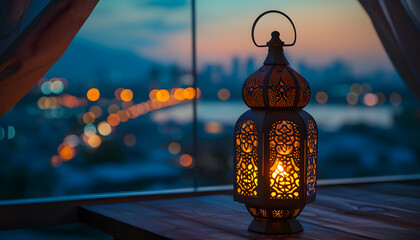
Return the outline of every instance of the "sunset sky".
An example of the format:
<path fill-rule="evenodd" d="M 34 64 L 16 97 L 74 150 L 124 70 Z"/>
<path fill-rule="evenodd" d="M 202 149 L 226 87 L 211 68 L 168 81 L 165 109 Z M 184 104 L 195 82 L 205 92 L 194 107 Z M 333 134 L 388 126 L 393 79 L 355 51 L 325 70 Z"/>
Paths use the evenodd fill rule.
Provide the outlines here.
<path fill-rule="evenodd" d="M 236 0 L 232 1 L 218 0 L 207 1 L 197 0 L 197 20 L 198 60 L 200 66 L 209 63 L 220 63 L 229 67 L 234 56 L 244 59 L 250 56 L 255 57 L 257 65 L 261 65 L 266 55 L 266 49 L 258 48 L 253 45 L 250 34 L 253 21 L 262 12 L 272 9 L 280 10 L 288 14 L 294 22 L 297 29 L 297 42 L 295 46 L 286 49 L 291 67 L 303 62 L 316 66 L 324 66 L 334 61 L 339 60 L 349 63 L 355 75 L 372 72 L 378 70 L 393 71 L 393 68 L 367 15 L 358 1 L 335 1 L 331 0 L 313 1 L 266 1 Z M 107 47 L 128 50 L 136 53 L 137 55 L 168 64 L 178 63 L 186 67 L 190 65 L 191 48 L 190 15 L 190 1 L 180 0 L 160 0 L 154 1 L 122 0 L 109 0 L 100 2 L 76 38 L 90 41 Z M 278 30 L 281 34 L 281 38 L 286 42 L 292 41 L 293 31 L 287 20 L 278 15 L 272 14 L 265 17 L 259 22 L 256 32 L 256 38 L 259 43 L 264 43 L 269 40 L 271 31 Z"/>

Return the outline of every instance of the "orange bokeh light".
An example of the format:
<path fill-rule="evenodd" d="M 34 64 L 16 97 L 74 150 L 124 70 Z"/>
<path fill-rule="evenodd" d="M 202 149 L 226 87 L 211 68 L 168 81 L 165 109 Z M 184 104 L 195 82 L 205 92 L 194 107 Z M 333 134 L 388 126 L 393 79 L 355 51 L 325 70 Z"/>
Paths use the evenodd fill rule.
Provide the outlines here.
<path fill-rule="evenodd" d="M 66 145 L 67 146 L 62 147 L 60 151 L 59 150 L 59 154 L 63 161 L 67 161 L 71 159 L 75 156 L 75 152 L 74 148 L 71 147 Z"/>
<path fill-rule="evenodd" d="M 187 99 L 193 99 L 195 97 L 195 93 L 196 93 L 195 89 L 191 87 L 187 87 L 189 88 L 186 88 L 183 92 L 184 97 Z"/>
<path fill-rule="evenodd" d="M 179 100 L 180 101 L 185 100 L 184 91 L 184 89 L 183 88 L 179 88 L 175 90 L 174 95 L 175 99 Z"/>
<path fill-rule="evenodd" d="M 131 134 L 127 134 L 124 138 L 124 143 L 128 146 L 134 146 L 136 142 L 136 138 L 135 135 Z"/>
<path fill-rule="evenodd" d="M 99 99 L 100 95 L 100 93 L 98 89 L 96 88 L 92 88 L 88 90 L 87 94 L 87 98 L 91 101 L 97 101 Z"/>
<path fill-rule="evenodd" d="M 191 155 L 187 154 L 182 154 L 184 155 L 181 155 L 179 162 L 183 167 L 191 167 L 193 163 L 193 159 Z"/>
<path fill-rule="evenodd" d="M 94 113 L 90 112 L 88 112 L 84 114 L 83 117 L 83 122 L 86 124 L 91 124 L 95 121 L 95 117 Z"/>
<path fill-rule="evenodd" d="M 156 94 L 156 97 L 158 101 L 163 102 L 165 102 L 169 100 L 170 96 L 169 92 L 167 90 L 163 89 L 159 90 Z"/>
<path fill-rule="evenodd" d="M 117 111 L 119 112 L 117 113 L 120 119 L 120 122 L 127 122 L 129 119 L 129 115 L 127 110 L 119 110 L 121 111 Z"/>
<path fill-rule="evenodd" d="M 159 90 L 158 89 L 154 89 L 150 91 L 149 96 L 150 100 L 154 101 L 158 99 L 157 98 L 156 95 Z"/>
<path fill-rule="evenodd" d="M 89 146 L 90 146 L 94 148 L 99 147 L 101 145 L 102 141 L 100 137 L 101 136 L 95 135 L 92 136 L 88 138 L 88 142 Z"/>
<path fill-rule="evenodd" d="M 121 99 L 122 100 L 126 102 L 128 102 L 132 100 L 133 98 L 133 92 L 129 89 L 125 89 L 123 90 L 122 90 L 120 95 Z"/>
<path fill-rule="evenodd" d="M 107 119 L 107 121 L 109 124 L 110 125 L 114 127 L 118 125 L 120 122 L 120 118 L 118 114 L 110 114 Z"/>

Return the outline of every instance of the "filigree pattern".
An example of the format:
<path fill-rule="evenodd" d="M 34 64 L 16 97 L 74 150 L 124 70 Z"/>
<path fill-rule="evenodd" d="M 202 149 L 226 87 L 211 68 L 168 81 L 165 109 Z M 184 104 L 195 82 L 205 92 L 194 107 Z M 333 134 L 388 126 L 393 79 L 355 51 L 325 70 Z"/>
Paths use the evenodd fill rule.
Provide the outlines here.
<path fill-rule="evenodd" d="M 301 90 L 300 97 L 298 102 L 297 107 L 305 107 L 308 103 L 310 99 L 311 92 L 310 87 L 307 81 L 298 73 L 291 68 L 289 67 L 290 70 L 293 71 L 294 75 L 297 79 L 299 83 Z"/>
<path fill-rule="evenodd" d="M 280 209 L 276 208 L 261 208 L 249 207 L 248 210 L 251 215 L 256 218 L 262 219 L 279 220 L 284 220 L 296 218 L 302 211 L 303 209 L 302 207 L 294 208 L 284 208 Z"/>
<path fill-rule="evenodd" d="M 263 94 L 263 88 L 265 76 L 266 76 L 269 70 L 270 66 L 263 66 L 248 78 L 245 82 L 243 88 L 243 95 L 245 103 L 250 107 L 264 107 Z"/>
<path fill-rule="evenodd" d="M 300 169 L 301 167 L 299 162 L 300 148 L 300 133 L 296 124 L 291 121 L 279 121 L 274 124 L 269 134 L 270 154 L 270 199 L 300 199 L 299 192 L 300 180 Z"/>
<path fill-rule="evenodd" d="M 307 123 L 307 134 L 308 132 L 307 139 L 307 196 L 310 196 L 314 194 L 316 190 L 315 186 L 316 184 L 316 170 L 317 148 L 317 127 L 314 121 L 310 119 Z"/>
<path fill-rule="evenodd" d="M 236 144 L 236 175 L 237 193 L 241 195 L 253 197 L 257 197 L 258 175 L 258 169 L 257 162 L 258 154 L 257 150 L 258 144 L 258 140 L 256 126 L 254 122 L 250 120 L 245 120 L 239 124 L 235 134 L 236 138 L 235 140 Z"/>
<path fill-rule="evenodd" d="M 285 67 L 281 66 L 275 66 L 269 79 L 268 90 L 268 94 L 270 107 L 289 107 L 293 106 L 295 100 L 297 87 L 292 77 L 289 72 L 285 70 Z"/>

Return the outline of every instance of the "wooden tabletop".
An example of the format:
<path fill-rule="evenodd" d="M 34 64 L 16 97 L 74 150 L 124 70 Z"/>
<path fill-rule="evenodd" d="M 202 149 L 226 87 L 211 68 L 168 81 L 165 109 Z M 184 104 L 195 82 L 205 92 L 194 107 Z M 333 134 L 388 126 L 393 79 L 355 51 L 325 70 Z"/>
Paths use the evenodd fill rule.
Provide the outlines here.
<path fill-rule="evenodd" d="M 247 227 L 252 220 L 244 205 L 233 201 L 232 195 L 222 194 L 210 194 L 205 196 L 151 200 L 123 203 L 84 206 L 79 209 L 79 220 L 88 225 L 94 227 L 119 239 L 251 239 L 386 239 L 395 240 L 420 239 L 420 187 L 418 183 L 405 184 L 401 183 L 382 183 L 345 186 L 319 187 L 317 195 L 317 199 L 315 203 L 307 205 L 298 218 L 304 228 L 304 232 L 296 234 L 284 235 L 276 235 L 260 234 L 247 231 Z"/>

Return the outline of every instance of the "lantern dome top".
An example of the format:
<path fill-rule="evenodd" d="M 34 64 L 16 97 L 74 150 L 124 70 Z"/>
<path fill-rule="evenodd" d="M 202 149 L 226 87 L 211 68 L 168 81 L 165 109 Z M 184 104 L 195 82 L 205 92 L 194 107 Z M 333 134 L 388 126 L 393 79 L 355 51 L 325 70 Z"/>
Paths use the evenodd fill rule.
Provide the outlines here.
<path fill-rule="evenodd" d="M 244 101 L 250 108 L 303 108 L 308 104 L 310 97 L 310 88 L 308 83 L 301 75 L 291 68 L 284 54 L 283 47 L 292 46 L 296 43 L 296 30 L 292 20 L 285 13 L 275 10 L 271 10 L 263 13 L 256 19 L 253 25 L 251 34 L 254 44 L 258 47 L 268 47 L 268 54 L 264 62 L 264 66 L 248 77 L 243 86 L 242 93 Z M 280 38 L 280 34 L 277 30 L 272 32 L 270 41 L 265 45 L 258 45 L 255 40 L 254 33 L 255 26 L 260 18 L 269 13 L 278 13 L 286 17 L 290 22 L 294 31 L 294 41 L 286 45 Z"/>

